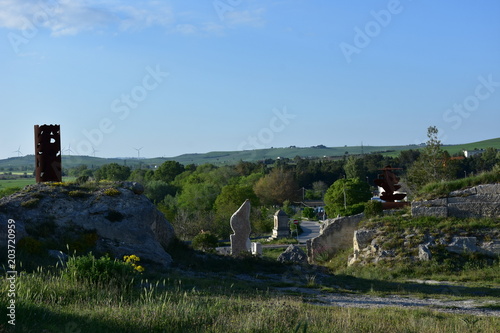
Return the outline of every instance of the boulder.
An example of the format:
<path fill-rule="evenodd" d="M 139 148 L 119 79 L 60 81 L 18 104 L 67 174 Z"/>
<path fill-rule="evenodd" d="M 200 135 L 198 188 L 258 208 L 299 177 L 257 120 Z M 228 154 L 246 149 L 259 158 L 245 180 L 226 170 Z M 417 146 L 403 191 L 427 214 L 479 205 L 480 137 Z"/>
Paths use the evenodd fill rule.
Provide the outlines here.
<path fill-rule="evenodd" d="M 500 255 L 500 240 L 492 240 L 494 241 L 486 242 L 480 245 L 479 252 L 489 256 L 495 257 Z"/>
<path fill-rule="evenodd" d="M 70 243 L 79 250 L 88 250 L 97 253 L 108 253 L 120 259 L 125 255 L 135 254 L 144 261 L 167 267 L 171 264 L 172 260 L 166 249 L 175 237 L 174 229 L 148 198 L 139 193 L 142 185 L 138 184 L 119 183 L 111 184 L 105 188 L 96 188 L 73 185 L 47 184 L 42 183 L 28 186 L 22 191 L 0 200 L 0 229 L 6 230 L 4 225 L 8 219 L 16 220 L 17 241 L 27 236 L 46 243 L 57 246 L 54 250 L 67 251 L 66 244 Z M 3 243 L 6 235 L 1 234 L 1 238 Z M 71 253 L 75 248 L 69 248 Z"/>
<path fill-rule="evenodd" d="M 354 251 L 360 251 L 364 248 L 370 245 L 373 238 L 376 233 L 376 230 L 373 230 L 362 229 L 354 231 L 353 244 Z"/>
<path fill-rule="evenodd" d="M 283 253 L 281 253 L 277 259 L 278 262 L 285 263 L 306 264 L 307 264 L 307 255 L 302 249 L 295 245 L 291 244 Z"/>
<path fill-rule="evenodd" d="M 467 252 L 477 252 L 478 248 L 477 247 L 477 238 L 475 237 L 453 237 L 451 243 L 445 248 L 450 252 L 457 253 L 459 254 Z"/>
<path fill-rule="evenodd" d="M 419 253 L 418 255 L 418 259 L 422 261 L 429 261 L 432 257 L 431 251 L 429 250 L 428 246 L 420 244 L 418 248 Z"/>

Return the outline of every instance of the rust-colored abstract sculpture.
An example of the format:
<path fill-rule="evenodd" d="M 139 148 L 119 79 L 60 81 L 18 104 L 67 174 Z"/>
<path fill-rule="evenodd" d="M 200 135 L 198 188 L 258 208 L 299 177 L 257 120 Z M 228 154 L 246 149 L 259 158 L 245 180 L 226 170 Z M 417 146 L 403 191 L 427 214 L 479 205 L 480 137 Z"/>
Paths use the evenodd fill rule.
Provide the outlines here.
<path fill-rule="evenodd" d="M 35 174 L 37 183 L 53 181 L 56 182 L 62 182 L 62 176 L 61 145 L 60 136 L 60 125 L 34 125 L 35 141 Z"/>
<path fill-rule="evenodd" d="M 374 182 L 377 186 L 382 187 L 384 190 L 383 194 L 379 197 L 383 200 L 387 202 L 394 202 L 397 200 L 401 200 L 405 198 L 407 194 L 401 193 L 393 193 L 402 187 L 398 185 L 399 181 L 399 177 L 398 177 L 391 171 L 396 170 L 401 170 L 401 168 L 393 168 L 389 165 L 380 170 L 384 172 L 378 175 L 378 179 L 375 179 Z"/>

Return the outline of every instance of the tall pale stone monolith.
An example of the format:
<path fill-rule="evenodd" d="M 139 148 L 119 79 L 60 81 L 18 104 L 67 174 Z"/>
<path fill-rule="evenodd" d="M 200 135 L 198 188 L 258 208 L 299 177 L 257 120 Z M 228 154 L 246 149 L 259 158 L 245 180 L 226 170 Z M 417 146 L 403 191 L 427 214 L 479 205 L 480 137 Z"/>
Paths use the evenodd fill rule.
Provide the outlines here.
<path fill-rule="evenodd" d="M 231 247 L 231 254 L 236 255 L 242 252 L 246 251 L 250 251 L 250 243 L 249 236 L 251 231 L 250 222 L 250 207 L 251 209 L 250 201 L 247 199 L 240 207 L 231 217 L 230 222 L 231 227 L 234 233 L 230 235 Z"/>

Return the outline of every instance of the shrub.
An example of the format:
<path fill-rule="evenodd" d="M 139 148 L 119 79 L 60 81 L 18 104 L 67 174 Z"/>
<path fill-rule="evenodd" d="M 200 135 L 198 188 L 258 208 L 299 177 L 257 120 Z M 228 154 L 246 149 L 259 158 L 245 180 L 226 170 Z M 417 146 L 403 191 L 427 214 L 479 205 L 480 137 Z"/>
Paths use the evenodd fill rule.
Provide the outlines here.
<path fill-rule="evenodd" d="M 19 187 L 12 187 L 10 188 L 0 189 L 0 198 L 2 198 L 6 196 L 8 196 L 17 192 L 21 190 L 21 188 Z"/>
<path fill-rule="evenodd" d="M 67 265 L 63 272 L 63 276 L 71 280 L 87 282 L 94 284 L 100 284 L 104 285 L 109 284 L 114 284 L 122 287 L 129 285 L 137 271 L 131 263 L 112 259 L 107 255 L 97 259 L 90 253 L 84 256 L 73 256 L 68 259 Z"/>
<path fill-rule="evenodd" d="M 209 232 L 206 232 L 202 231 L 202 232 L 195 236 L 192 241 L 192 247 L 199 250 L 206 251 L 212 251 L 216 248 L 218 244 L 218 240 L 216 236 Z"/>
<path fill-rule="evenodd" d="M 313 208 L 311 207 L 305 207 L 302 213 L 304 217 L 312 219 L 316 217 L 316 215 Z"/>
<path fill-rule="evenodd" d="M 366 217 L 374 217 L 383 215 L 383 207 L 382 202 L 374 200 L 370 200 L 365 204 L 364 213 Z"/>
<path fill-rule="evenodd" d="M 89 178 L 89 176 L 87 175 L 83 175 L 78 177 L 77 177 L 75 181 L 75 183 L 79 184 L 83 184 L 87 182 L 88 182 Z"/>

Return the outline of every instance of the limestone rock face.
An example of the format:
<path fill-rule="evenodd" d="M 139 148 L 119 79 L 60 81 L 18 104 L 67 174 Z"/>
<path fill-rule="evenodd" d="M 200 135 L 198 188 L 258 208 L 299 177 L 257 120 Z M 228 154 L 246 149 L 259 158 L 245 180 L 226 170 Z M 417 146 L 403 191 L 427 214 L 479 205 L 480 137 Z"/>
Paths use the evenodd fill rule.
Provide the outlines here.
<path fill-rule="evenodd" d="M 307 240 L 307 254 L 309 263 L 313 264 L 318 257 L 330 256 L 340 250 L 352 248 L 353 244 L 353 235 L 364 215 L 362 214 L 344 217 L 339 217 L 328 221 L 322 229 L 320 235 L 312 239 Z"/>
<path fill-rule="evenodd" d="M 414 217 L 423 216 L 449 217 L 466 218 L 500 217 L 500 184 L 485 184 L 461 190 L 450 192 L 446 198 L 423 201 L 418 201 L 412 202 L 411 210 Z"/>
<path fill-rule="evenodd" d="M 90 188 L 73 185 L 38 184 L 28 186 L 22 191 L 0 200 L 0 213 L 1 243 L 5 243 L 4 225 L 8 219 L 15 219 L 18 232 L 16 236 L 18 243 L 21 238 L 28 236 L 49 244 L 53 249 L 67 252 L 66 244 L 72 244 L 95 252 L 110 253 L 119 259 L 124 255 L 136 254 L 144 261 L 149 261 L 164 267 L 168 267 L 173 260 L 165 250 L 175 237 L 174 229 L 148 198 L 140 194 L 143 189 L 141 184 L 126 182 L 113 184 L 106 188 Z"/>
<path fill-rule="evenodd" d="M 308 261 L 306 253 L 300 248 L 297 246 L 292 244 L 282 253 L 281 253 L 277 259 L 278 262 L 285 263 L 306 264 L 307 264 Z"/>

